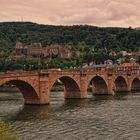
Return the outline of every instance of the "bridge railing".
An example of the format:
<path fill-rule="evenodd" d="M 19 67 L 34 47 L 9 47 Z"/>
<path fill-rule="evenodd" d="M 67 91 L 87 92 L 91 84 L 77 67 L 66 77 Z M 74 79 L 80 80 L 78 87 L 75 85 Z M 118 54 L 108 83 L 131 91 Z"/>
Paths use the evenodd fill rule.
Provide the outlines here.
<path fill-rule="evenodd" d="M 97 67 L 90 69 L 85 69 L 85 71 L 92 72 L 92 73 L 95 72 L 96 73 L 97 72 L 102 74 L 103 73 L 107 73 L 111 75 L 112 74 L 119 74 L 117 73 L 122 74 L 135 75 L 135 74 L 138 75 L 140 74 L 140 66 L 138 65 L 134 66 L 124 67 L 120 66 L 108 67 L 101 67 L 95 68 Z"/>
<path fill-rule="evenodd" d="M 8 71 L 4 72 L 0 72 L 0 76 L 3 77 L 3 76 L 7 77 L 14 76 L 18 76 L 31 75 L 38 75 L 38 72 L 36 71 Z"/>
<path fill-rule="evenodd" d="M 134 74 L 139 75 L 140 73 L 140 66 L 139 65 L 137 66 L 133 66 L 125 67 L 119 66 L 115 67 L 112 69 L 108 69 L 108 72 L 112 73 L 110 72 L 115 73 L 119 73 L 123 74 L 136 75 Z"/>
<path fill-rule="evenodd" d="M 40 74 L 38 75 L 43 74 L 55 73 L 64 74 L 84 74 L 84 75 L 88 73 L 94 74 L 98 73 L 99 74 L 103 74 L 108 73 L 108 75 L 115 74 L 122 74 L 135 75 L 139 75 L 140 73 L 140 67 L 138 64 L 137 66 L 121 67 L 123 66 L 109 67 L 96 67 L 88 69 L 89 68 L 73 69 L 63 69 L 65 70 L 59 69 L 47 69 L 36 71 L 26 71 L 20 70 L 20 71 L 18 70 L 14 71 L 0 72 L 0 76 L 4 76 L 4 75 L 8 76 L 9 74 L 9 76 L 20 75 L 20 76 L 25 75 L 35 75 Z"/>

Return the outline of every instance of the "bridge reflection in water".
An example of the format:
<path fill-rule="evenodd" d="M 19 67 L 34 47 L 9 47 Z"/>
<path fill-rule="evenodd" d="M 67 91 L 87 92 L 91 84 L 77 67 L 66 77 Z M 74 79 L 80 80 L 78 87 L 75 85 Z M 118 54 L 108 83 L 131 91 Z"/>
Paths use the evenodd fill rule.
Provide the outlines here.
<path fill-rule="evenodd" d="M 106 140 L 123 139 L 139 139 L 140 135 L 139 131 L 140 129 L 140 114 L 139 110 L 140 102 L 140 93 L 134 93 L 130 95 L 126 94 L 117 94 L 113 96 L 105 96 L 107 95 L 87 97 L 89 99 L 79 100 L 63 100 L 64 96 L 62 93 L 57 92 L 51 92 L 51 104 L 48 106 L 24 105 L 22 97 L 19 93 L 15 94 L 8 93 L 8 94 L 4 93 L 0 93 L 0 116 L 7 120 L 11 122 L 12 126 L 18 133 L 21 140 L 28 140 L 32 139 L 36 140 L 43 139 L 53 139 L 51 140 L 59 139 L 63 140 L 68 139 L 72 140 L 83 139 L 83 140 L 90 139 L 102 139 Z M 3 98 L 5 94 L 7 96 L 4 100 Z"/>
<path fill-rule="evenodd" d="M 73 70 L 47 69 L 49 70 L 33 71 L 28 72 L 26 71 L 20 72 L 16 72 L 0 73 L 0 85 L 3 85 L 7 83 L 9 84 L 16 85 L 19 89 L 23 95 L 25 104 L 49 104 L 50 102 L 50 94 L 53 87 L 58 79 L 64 86 L 64 98 L 69 99 L 86 99 L 88 94 L 88 89 L 89 85 L 91 85 L 94 95 L 113 95 L 115 90 L 115 92 L 129 92 L 133 90 L 137 90 L 136 91 L 140 90 L 140 67 L 138 66 L 133 68 L 130 69 L 132 70 L 122 69 L 121 67 L 117 67 L 112 69 L 107 68 L 101 69 L 89 69 Z"/>

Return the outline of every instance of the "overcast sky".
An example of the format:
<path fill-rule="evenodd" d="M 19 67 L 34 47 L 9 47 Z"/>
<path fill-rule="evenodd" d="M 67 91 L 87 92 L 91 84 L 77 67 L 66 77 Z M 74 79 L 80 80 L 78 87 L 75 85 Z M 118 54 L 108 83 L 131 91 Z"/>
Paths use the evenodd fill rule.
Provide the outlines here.
<path fill-rule="evenodd" d="M 0 22 L 9 21 L 30 21 L 38 23 L 47 24 L 64 25 L 83 24 L 87 24 L 99 26 L 109 26 L 130 27 L 128 26 L 136 27 L 140 27 L 140 0 L 0 0 Z"/>

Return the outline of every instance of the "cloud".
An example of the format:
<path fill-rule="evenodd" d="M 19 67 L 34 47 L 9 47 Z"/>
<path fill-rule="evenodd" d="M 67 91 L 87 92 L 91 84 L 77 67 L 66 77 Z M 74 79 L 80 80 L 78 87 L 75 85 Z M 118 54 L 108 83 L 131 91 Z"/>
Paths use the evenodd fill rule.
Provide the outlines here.
<path fill-rule="evenodd" d="M 38 0 L 0 0 L 0 21 L 16 21 L 21 20 L 22 17 L 25 21 L 31 21 L 39 23 L 48 24 L 62 24 L 66 25 L 79 24 L 90 24 L 100 26 L 121 26 L 126 27 L 130 26 L 135 27 L 140 26 L 140 11 L 139 9 L 140 5 L 140 1 L 138 0 L 133 1 L 131 0 L 70 0 Z"/>

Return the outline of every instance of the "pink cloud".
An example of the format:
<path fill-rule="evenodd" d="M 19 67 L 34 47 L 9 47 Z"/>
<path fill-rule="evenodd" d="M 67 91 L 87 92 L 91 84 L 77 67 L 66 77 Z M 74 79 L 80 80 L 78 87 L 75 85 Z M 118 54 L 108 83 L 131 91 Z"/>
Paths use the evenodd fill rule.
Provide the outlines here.
<path fill-rule="evenodd" d="M 66 25 L 77 24 L 91 24 L 99 26 L 121 26 L 126 27 L 131 26 L 135 27 L 140 26 L 140 11 L 139 9 L 140 5 L 140 1 L 138 0 L 133 1 L 131 0 L 70 0 L 72 1 L 66 0 L 29 0 L 0 0 L 0 21 L 16 21 L 21 20 L 22 17 L 25 21 L 31 21 L 39 23 L 48 24 L 62 24 Z"/>

